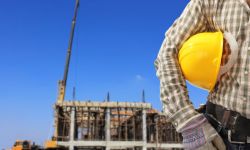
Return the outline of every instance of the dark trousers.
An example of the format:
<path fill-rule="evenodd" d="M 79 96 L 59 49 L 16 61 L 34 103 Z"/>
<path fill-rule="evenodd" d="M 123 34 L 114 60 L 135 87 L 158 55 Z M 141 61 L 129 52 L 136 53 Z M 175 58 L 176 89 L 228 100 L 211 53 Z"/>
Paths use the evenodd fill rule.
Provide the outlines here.
<path fill-rule="evenodd" d="M 227 148 L 227 150 L 250 150 L 250 143 L 246 144 L 233 144 L 228 141 L 228 139 L 223 138 L 225 144 Z"/>

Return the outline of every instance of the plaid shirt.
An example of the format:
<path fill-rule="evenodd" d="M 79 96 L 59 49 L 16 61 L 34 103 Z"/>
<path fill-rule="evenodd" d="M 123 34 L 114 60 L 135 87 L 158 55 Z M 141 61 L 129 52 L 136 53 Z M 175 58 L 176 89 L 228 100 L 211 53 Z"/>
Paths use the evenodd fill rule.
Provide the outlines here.
<path fill-rule="evenodd" d="M 237 63 L 225 74 L 221 78 L 214 89 L 209 93 L 208 100 L 213 103 L 220 105 L 237 112 L 250 119 L 250 77 L 249 72 L 250 66 L 249 61 L 250 57 L 250 9 L 245 0 L 191 0 L 181 15 L 168 30 L 165 35 L 165 38 L 161 47 L 157 58 L 155 62 L 155 66 L 157 71 L 157 75 L 160 80 L 160 94 L 163 105 L 163 111 L 176 128 L 178 131 L 190 120 L 198 116 L 198 115 L 189 99 L 185 81 L 180 69 L 177 57 L 178 55 L 178 51 L 184 42 L 191 36 L 199 32 L 212 31 L 226 31 L 232 33 L 236 39 L 240 49 L 238 56 Z"/>

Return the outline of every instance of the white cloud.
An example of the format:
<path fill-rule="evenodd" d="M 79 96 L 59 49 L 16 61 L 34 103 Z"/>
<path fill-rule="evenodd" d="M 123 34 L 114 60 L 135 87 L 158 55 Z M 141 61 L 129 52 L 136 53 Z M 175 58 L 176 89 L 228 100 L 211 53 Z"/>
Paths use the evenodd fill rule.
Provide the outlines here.
<path fill-rule="evenodd" d="M 141 75 L 137 74 L 136 77 L 137 80 L 143 80 L 144 79 Z"/>

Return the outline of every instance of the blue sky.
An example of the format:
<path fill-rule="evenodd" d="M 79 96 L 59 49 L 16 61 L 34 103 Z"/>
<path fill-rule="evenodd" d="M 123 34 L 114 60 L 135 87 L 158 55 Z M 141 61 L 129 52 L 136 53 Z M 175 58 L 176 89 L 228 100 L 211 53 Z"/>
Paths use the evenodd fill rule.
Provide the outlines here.
<path fill-rule="evenodd" d="M 146 101 L 152 103 L 153 107 L 159 110 L 161 109 L 161 105 L 159 97 L 159 82 L 155 75 L 154 62 L 163 39 L 165 31 L 181 13 L 189 0 L 174 1 L 162 0 L 80 0 L 80 7 L 77 22 L 69 74 L 66 99 L 72 99 L 72 88 L 76 85 L 76 99 L 81 100 L 89 100 L 100 101 L 104 100 L 108 91 L 112 101 L 141 101 L 141 94 L 143 88 L 146 94 Z M 53 129 L 53 110 L 52 106 L 56 100 L 57 92 L 57 82 L 63 75 L 65 59 L 74 7 L 74 0 L 13 0 L 0 2 L 0 44 L 0 117 L 1 121 L 0 126 L 0 148 L 4 148 L 11 147 L 16 139 L 25 139 L 32 140 L 39 144 L 43 144 L 45 140 L 51 137 Z M 207 92 L 200 90 L 189 85 L 190 98 L 196 106 L 205 101 Z"/>

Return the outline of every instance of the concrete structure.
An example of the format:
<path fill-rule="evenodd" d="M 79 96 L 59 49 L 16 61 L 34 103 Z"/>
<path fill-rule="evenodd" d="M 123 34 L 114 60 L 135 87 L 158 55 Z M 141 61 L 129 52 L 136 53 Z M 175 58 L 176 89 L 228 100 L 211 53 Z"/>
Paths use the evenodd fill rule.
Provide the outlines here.
<path fill-rule="evenodd" d="M 128 150 L 170 149 L 177 148 L 182 148 L 181 141 L 181 136 L 177 133 L 172 125 L 166 121 L 165 116 L 152 108 L 150 103 L 139 102 L 135 103 L 123 102 L 113 102 L 105 101 L 107 102 L 73 101 L 63 101 L 65 102 L 55 104 L 55 130 L 54 139 L 56 139 L 58 145 L 66 148 L 72 150 L 76 149 L 111 150 L 119 149 Z"/>

